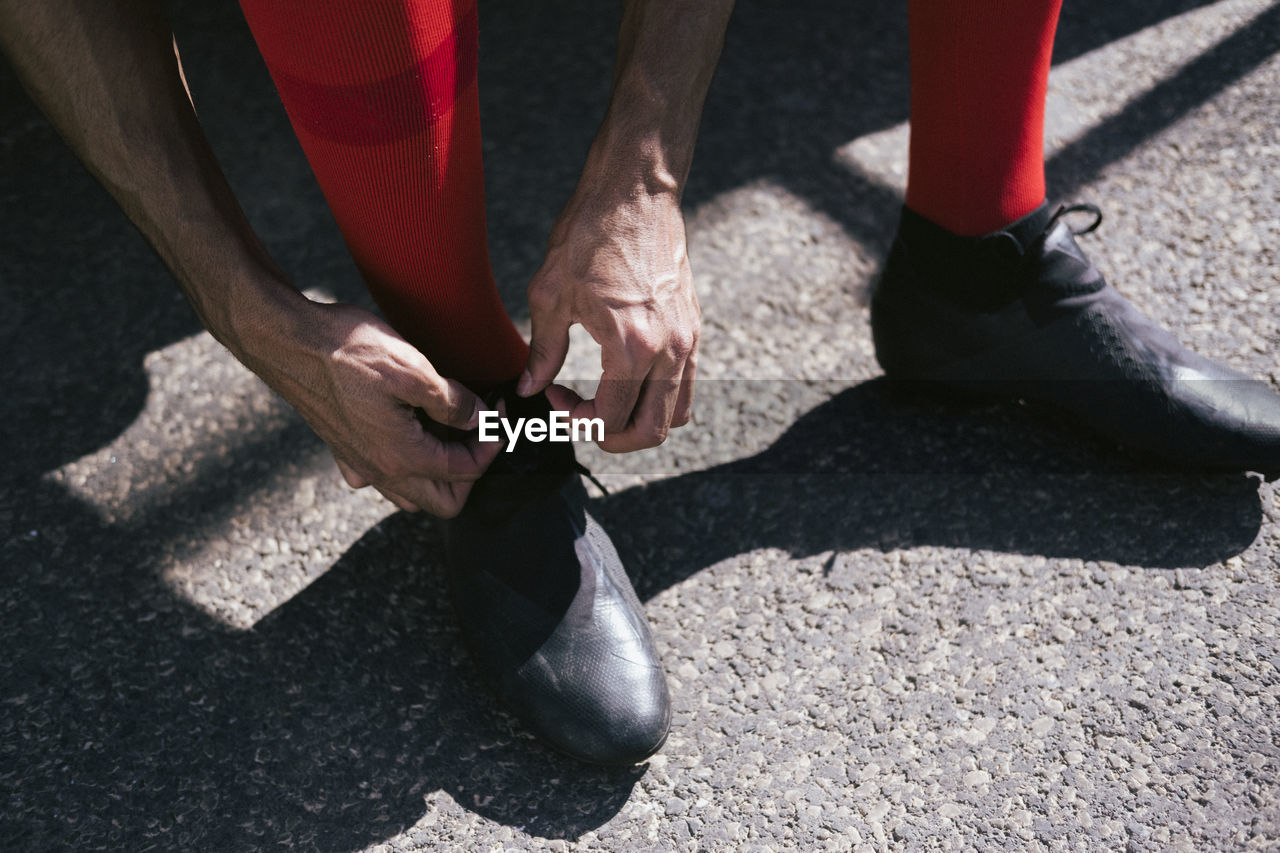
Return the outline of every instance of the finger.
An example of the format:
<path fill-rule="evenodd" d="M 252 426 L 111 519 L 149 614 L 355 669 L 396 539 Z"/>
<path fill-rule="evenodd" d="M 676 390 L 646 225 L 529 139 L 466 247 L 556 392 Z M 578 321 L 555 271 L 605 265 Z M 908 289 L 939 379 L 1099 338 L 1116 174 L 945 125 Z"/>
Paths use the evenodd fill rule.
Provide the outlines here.
<path fill-rule="evenodd" d="M 335 457 L 336 462 L 343 477 L 352 488 L 361 489 L 371 484 L 369 480 L 359 474 L 350 466 Z M 412 502 L 390 490 L 380 486 L 374 486 L 375 490 L 402 510 L 415 512 L 420 508 Z"/>
<path fill-rule="evenodd" d="M 480 442 L 477 436 L 468 436 L 461 444 L 470 455 L 473 462 L 483 474 L 501 451 L 505 445 L 505 441 L 493 442 Z M 498 409 L 501 418 L 506 416 L 505 404 L 500 401 Z M 471 482 L 468 480 L 459 482 Z"/>
<path fill-rule="evenodd" d="M 554 384 L 546 389 L 547 398 L 553 410 L 567 412 L 571 423 L 581 420 L 590 420 L 597 419 L 596 408 L 596 403 L 594 399 L 584 399 L 574 390 L 565 386 Z M 589 427 L 587 433 L 588 437 L 594 435 Z"/>
<path fill-rule="evenodd" d="M 444 441 L 424 432 L 418 441 L 410 445 L 402 456 L 402 466 L 397 470 L 395 480 L 418 480 L 456 482 L 470 482 L 482 475 L 501 449 L 501 442 L 480 442 L 477 436 L 470 436 L 464 441 Z M 403 488 L 397 488 L 398 493 L 407 494 Z"/>
<path fill-rule="evenodd" d="M 405 402 L 424 410 L 433 421 L 463 430 L 471 430 L 478 426 L 480 410 L 484 407 L 480 398 L 458 381 L 441 377 L 424 358 L 412 379 L 400 391 L 400 395 Z"/>
<path fill-rule="evenodd" d="M 410 484 L 405 490 L 406 498 L 428 513 L 441 518 L 452 518 L 460 512 L 473 486 L 473 483 L 450 483 L 429 481 L 425 480 Z"/>
<path fill-rule="evenodd" d="M 696 347 L 685 363 L 680 382 L 680 389 L 676 402 L 671 423 L 671 427 L 680 427 L 686 425 L 691 419 L 693 406 L 697 356 Z"/>
<path fill-rule="evenodd" d="M 594 416 L 602 418 L 604 422 L 605 434 L 619 433 L 627 429 L 630 423 L 648 371 L 648 365 L 644 365 L 644 369 L 638 369 L 633 372 L 620 372 L 611 370 L 606 366 L 594 398 Z M 638 378 L 626 378 L 629 374 Z"/>
<path fill-rule="evenodd" d="M 546 389 L 547 398 L 553 410 L 560 411 L 566 411 L 571 422 L 582 420 L 591 420 L 599 417 L 596 412 L 596 401 L 592 399 L 584 399 L 575 391 L 565 386 L 554 384 Z M 592 436 L 592 430 L 588 427 L 587 435 Z"/>
<path fill-rule="evenodd" d="M 572 389 L 558 384 L 552 384 L 546 388 L 546 397 L 552 409 L 558 411 L 567 411 L 572 412 L 576 410 L 583 404 L 584 400 L 579 394 Z"/>
<path fill-rule="evenodd" d="M 441 517 L 452 518 L 461 512 L 474 485 L 473 483 L 449 483 L 440 485 L 438 506 L 436 511 Z"/>
<path fill-rule="evenodd" d="M 343 478 L 352 489 L 360 489 L 370 485 L 370 481 L 355 471 L 356 470 L 335 456 L 335 461 Z"/>
<path fill-rule="evenodd" d="M 665 440 L 669 430 L 680 388 L 679 365 L 666 357 L 655 363 L 653 371 L 643 384 L 631 420 L 626 429 L 613 435 L 606 434 L 605 440 L 599 444 L 601 449 L 611 452 L 628 452 L 660 445 Z"/>
<path fill-rule="evenodd" d="M 549 277 L 535 276 L 528 289 L 531 324 L 530 354 L 526 367 L 517 386 L 517 393 L 524 398 L 541 390 L 554 380 L 565 360 L 569 346 L 569 330 L 572 320 L 567 310 L 562 305 Z"/>
<path fill-rule="evenodd" d="M 374 488 L 385 498 L 394 504 L 400 509 L 409 512 L 417 512 L 420 507 L 409 500 L 388 489 L 379 487 Z"/>
<path fill-rule="evenodd" d="M 623 432 L 630 427 L 631 416 L 643 385 L 643 380 L 615 380 L 607 371 L 600 381 L 594 398 L 584 399 L 566 386 L 552 385 L 547 389 L 548 399 L 556 410 L 567 410 L 571 420 L 599 418 L 604 425 L 604 432 L 606 436 Z M 610 407 L 610 415 L 605 414 L 606 406 Z M 605 442 L 598 442 L 603 449 Z"/>

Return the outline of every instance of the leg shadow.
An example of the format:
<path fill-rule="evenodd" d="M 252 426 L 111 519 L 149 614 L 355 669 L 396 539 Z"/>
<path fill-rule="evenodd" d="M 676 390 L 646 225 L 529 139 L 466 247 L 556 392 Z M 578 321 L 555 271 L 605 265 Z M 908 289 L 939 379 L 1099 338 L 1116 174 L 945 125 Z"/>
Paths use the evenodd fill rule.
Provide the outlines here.
<path fill-rule="evenodd" d="M 1263 521 L 1257 479 L 1244 474 L 1177 471 L 1110 447 L 1020 405 L 946 403 L 898 389 L 879 378 L 848 389 L 804 415 L 773 445 L 755 456 L 621 492 L 598 501 L 595 510 L 611 532 L 647 598 L 715 562 L 758 548 L 778 548 L 796 557 L 869 548 L 885 551 L 926 545 L 1118 563 L 1156 569 L 1202 566 L 1239 554 L 1255 540 Z M 699 407 L 715 406 L 724 383 L 704 382 Z"/>
<path fill-rule="evenodd" d="M 460 646 L 436 561 L 442 547 L 435 525 L 404 513 L 393 516 L 370 530 L 328 573 L 248 631 L 232 630 L 175 597 L 159 580 L 152 542 L 100 521 L 95 511 L 47 482 L 28 495 L 12 521 L 29 534 L 10 537 L 0 548 L 6 590 L 0 634 L 6 653 L 0 660 L 0 793 L 5 801 L 0 830 L 9 850 L 116 849 L 295 849 L 347 852 L 395 836 L 423 818 L 431 793 L 448 794 L 436 807 L 469 811 L 542 837 L 575 838 L 612 818 L 625 803 L 645 768 L 596 769 L 545 749 L 493 705 Z"/>

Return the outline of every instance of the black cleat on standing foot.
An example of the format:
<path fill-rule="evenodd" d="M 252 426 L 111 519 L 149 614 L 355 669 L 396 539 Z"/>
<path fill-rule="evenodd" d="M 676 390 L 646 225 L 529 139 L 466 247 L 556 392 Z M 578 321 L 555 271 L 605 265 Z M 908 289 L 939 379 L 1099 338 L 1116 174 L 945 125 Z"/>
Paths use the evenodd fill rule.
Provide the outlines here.
<path fill-rule="evenodd" d="M 1073 237 L 1097 228 L 1102 214 L 1092 205 L 1063 206 L 1053 212 L 1045 205 L 1002 231 L 976 238 L 957 237 L 906 208 L 885 269 L 872 295 L 872 327 L 878 361 L 892 380 L 914 380 L 959 391 L 1042 402 L 1071 413 L 1091 429 L 1118 442 L 1189 467 L 1257 471 L 1273 477 L 1280 473 L 1280 395 L 1267 383 L 1219 365 L 1188 350 L 1124 299 L 1081 252 Z M 1097 217 L 1091 227 L 1073 233 L 1063 216 L 1085 210 Z"/>

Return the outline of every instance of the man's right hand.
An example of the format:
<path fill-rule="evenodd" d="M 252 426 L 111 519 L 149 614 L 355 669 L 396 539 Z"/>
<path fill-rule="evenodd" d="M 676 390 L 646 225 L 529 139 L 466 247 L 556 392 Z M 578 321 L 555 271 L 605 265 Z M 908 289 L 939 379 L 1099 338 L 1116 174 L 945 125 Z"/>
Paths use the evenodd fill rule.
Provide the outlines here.
<path fill-rule="evenodd" d="M 207 330 L 294 406 L 331 448 L 347 481 L 357 487 L 371 484 L 399 506 L 451 517 L 460 510 L 471 487 L 501 447 L 441 441 L 424 430 L 413 413 L 419 407 L 434 421 L 465 429 L 475 426 L 477 398 L 458 383 L 441 378 L 423 356 L 374 315 L 350 305 L 322 305 L 306 299 L 284 277 L 254 233 L 219 168 L 189 100 L 163 4 L 123 0 L 0 0 L 0 46 L 35 101 L 94 175 L 104 184 L 173 272 Z"/>
<path fill-rule="evenodd" d="M 372 486 L 403 510 L 421 509 L 440 517 L 452 517 L 460 511 L 472 486 L 500 450 L 499 443 L 480 444 L 473 435 L 465 441 L 443 441 L 422 428 L 414 409 L 423 409 L 431 420 L 465 431 L 476 428 L 481 401 L 460 383 L 441 377 L 424 356 L 375 315 L 351 305 L 292 302 L 288 310 L 301 312 L 301 322 L 270 324 L 252 340 L 241 338 L 242 360 L 298 410 L 333 453 L 344 478 L 354 488 Z"/>

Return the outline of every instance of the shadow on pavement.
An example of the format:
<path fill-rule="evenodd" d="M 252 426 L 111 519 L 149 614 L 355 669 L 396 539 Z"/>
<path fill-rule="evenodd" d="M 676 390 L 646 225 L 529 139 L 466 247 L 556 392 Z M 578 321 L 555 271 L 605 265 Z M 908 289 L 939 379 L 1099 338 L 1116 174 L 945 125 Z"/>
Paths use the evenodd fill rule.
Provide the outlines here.
<path fill-rule="evenodd" d="M 595 511 L 612 534 L 645 599 L 720 560 L 758 548 L 778 548 L 798 558 L 823 552 L 936 546 L 1117 563 L 1159 569 L 1204 566 L 1239 554 L 1255 540 L 1262 523 L 1258 478 L 1239 473 L 1181 472 L 1114 450 L 1062 424 L 1052 424 L 1035 412 L 1013 404 L 963 405 L 903 392 L 879 378 L 850 388 L 802 416 L 776 443 L 757 455 L 614 494 L 597 502 Z M 704 383 L 700 406 L 715 406 L 713 383 Z"/>
<path fill-rule="evenodd" d="M 1250 23 L 1194 59 L 1177 72 L 1125 106 L 1119 114 L 1102 122 L 1054 156 L 1046 165 L 1047 179 L 1052 192 L 1064 198 L 1097 177 L 1104 167 L 1127 156 L 1145 140 L 1178 121 L 1266 61 L 1280 49 L 1280 6 L 1273 5 Z"/>
<path fill-rule="evenodd" d="M 543 836 L 574 838 L 616 815 L 643 771 L 596 771 L 546 751 L 495 710 L 464 661 L 435 567 L 435 527 L 400 514 L 371 529 L 328 573 L 248 632 L 231 631 L 176 598 L 160 580 L 155 542 L 175 538 L 205 514 L 222 512 L 251 480 L 224 481 L 177 496 L 177 505 L 137 526 L 114 526 L 42 474 L 109 443 L 138 415 L 148 392 L 143 357 L 199 330 L 173 283 L 111 203 L 60 147 L 5 71 L 0 77 L 4 121 L 0 368 L 5 464 L 0 485 L 2 607 L 0 673 L 0 825 L 7 849 L 304 848 L 345 852 L 392 836 L 423 818 L 424 798 L 440 790 L 474 813 Z M 1115 468 L 1077 438 L 1045 427 L 1029 431 L 1010 406 L 961 411 L 893 399 L 874 381 L 844 393 L 800 419 L 777 444 L 756 457 L 623 492 L 597 503 L 648 597 L 722 558 L 762 546 L 797 554 L 926 544 L 1108 560 L 1154 567 L 1211 563 L 1247 548 L 1261 524 L 1255 482 L 1241 475 L 1201 476 Z M 905 24 L 898 1 L 860 6 L 857 28 L 824 25 L 836 3 L 743 4 L 712 96 L 688 197 L 690 205 L 751 180 L 778 175 L 872 246 L 883 242 L 897 198 L 830 170 L 834 146 L 906 119 Z M 487 6 L 482 12 L 482 70 L 495 265 L 510 309 L 522 316 L 523 283 L 536 268 L 549 225 L 569 193 L 606 96 L 617 12 L 590 1 Z M 177 5 L 178 24 L 201 112 L 253 219 L 295 280 L 367 304 L 233 3 Z M 1068 2 L 1057 55 L 1078 55 L 1199 3 L 1090 2 Z M 1119 156 L 1167 124 L 1178 83 L 1110 126 L 1113 139 L 1067 172 L 1093 169 L 1098 156 Z M 1258 60 L 1260 43 L 1242 35 L 1241 54 L 1215 52 L 1191 69 L 1195 99 L 1209 98 Z M 257 457 L 244 470 L 272 470 L 315 442 L 290 429 L 234 450 Z"/>
<path fill-rule="evenodd" d="M 14 537 L 0 551 L 8 595 L 5 599 L 0 711 L 0 834 L 6 850 L 175 849 L 232 850 L 276 848 L 351 851 L 405 831 L 429 810 L 424 800 L 439 790 L 478 815 L 545 837 L 576 837 L 612 818 L 644 771 L 593 769 L 543 748 L 494 707 L 461 649 L 434 556 L 441 548 L 435 526 L 401 512 L 373 528 L 325 575 L 248 631 L 230 630 L 174 596 L 159 580 L 149 540 L 125 535 L 58 490 L 42 486 L 19 515 L 36 537 Z"/>
<path fill-rule="evenodd" d="M 0 552 L 6 583 L 0 776 L 7 801 L 0 824 L 13 849 L 141 849 L 152 839 L 163 846 L 235 849 L 284 845 L 343 852 L 398 834 L 421 820 L 436 790 L 477 814 L 545 838 L 575 838 L 615 816 L 644 772 L 594 769 L 546 750 L 495 708 L 461 649 L 436 560 L 442 546 L 435 525 L 401 512 L 372 528 L 325 575 L 246 632 L 228 629 L 174 596 L 158 577 L 153 535 L 103 523 L 95 511 L 44 483 L 15 512 L 14 526 L 39 535 L 10 537 Z M 717 561 L 757 548 L 779 548 L 795 556 L 930 545 L 1110 561 L 1153 567 L 1201 565 L 1239 553 L 1252 542 L 1262 521 L 1256 481 L 1243 475 L 1197 475 L 1146 470 L 1056 428 L 1029 429 L 1027 414 L 1012 406 L 953 407 L 902 397 L 877 379 L 847 390 L 800 418 L 778 441 L 757 456 L 618 493 L 595 503 L 646 599 Z"/>

